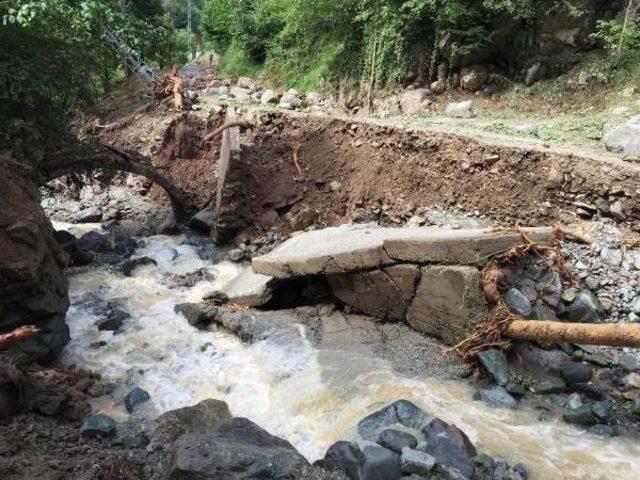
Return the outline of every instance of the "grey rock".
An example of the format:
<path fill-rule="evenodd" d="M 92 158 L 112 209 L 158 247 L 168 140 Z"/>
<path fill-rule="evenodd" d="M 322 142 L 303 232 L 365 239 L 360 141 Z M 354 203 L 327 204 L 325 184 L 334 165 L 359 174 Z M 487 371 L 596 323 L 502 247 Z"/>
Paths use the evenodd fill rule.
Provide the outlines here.
<path fill-rule="evenodd" d="M 197 213 L 189 220 L 188 225 L 190 228 L 200 233 L 209 234 L 214 228 L 217 216 L 213 208 L 207 207 Z"/>
<path fill-rule="evenodd" d="M 122 326 L 125 320 L 131 316 L 127 313 L 119 309 L 115 309 L 110 311 L 106 319 L 104 319 L 98 322 L 97 325 L 99 331 L 115 331 L 119 330 Z"/>
<path fill-rule="evenodd" d="M 619 360 L 619 364 L 626 370 L 631 372 L 635 372 L 640 371 L 640 359 L 637 354 L 625 352 L 620 355 Z"/>
<path fill-rule="evenodd" d="M 277 93 L 273 90 L 265 90 L 262 94 L 260 100 L 261 104 L 264 105 L 273 104 L 277 104 L 279 100 L 279 97 Z"/>
<path fill-rule="evenodd" d="M 527 134 L 537 136 L 539 132 L 539 125 L 534 123 L 520 123 L 522 124 L 517 124 L 513 126 L 514 130 L 518 131 L 518 132 Z"/>
<path fill-rule="evenodd" d="M 400 455 L 373 442 L 365 441 L 361 441 L 356 444 L 358 448 L 357 454 L 359 461 L 359 480 L 399 480 L 402 475 L 400 468 Z"/>
<path fill-rule="evenodd" d="M 576 384 L 589 382 L 593 375 L 593 368 L 586 364 L 575 362 L 564 362 L 560 367 L 560 373 L 563 379 L 569 384 Z"/>
<path fill-rule="evenodd" d="M 620 266 L 622 262 L 622 252 L 618 249 L 614 249 L 606 247 L 603 247 L 600 253 L 600 259 L 606 264 L 613 267 Z"/>
<path fill-rule="evenodd" d="M 489 372 L 498 385 L 505 386 L 509 381 L 509 373 L 507 361 L 504 354 L 501 350 L 493 349 L 483 351 L 478 354 L 478 359 L 483 367 Z"/>
<path fill-rule="evenodd" d="M 202 401 L 195 405 L 166 412 L 158 417 L 155 421 L 154 437 L 161 441 L 169 443 L 174 441 L 180 436 L 187 433 L 194 434 L 201 433 L 205 433 L 217 430 L 220 425 L 232 419 L 232 416 L 226 403 L 222 401 L 213 399 L 208 399 Z"/>
<path fill-rule="evenodd" d="M 352 479 L 358 478 L 359 472 L 359 467 L 358 450 L 356 446 L 349 442 L 343 441 L 339 441 L 330 446 L 322 460 L 315 463 L 326 470 L 331 471 L 339 470 L 347 474 L 348 477 Z"/>
<path fill-rule="evenodd" d="M 461 87 L 466 90 L 473 92 L 480 90 L 487 82 L 489 78 L 488 70 L 482 65 L 475 65 L 475 66 L 464 68 L 461 72 Z"/>
<path fill-rule="evenodd" d="M 438 419 L 434 419 L 422 431 L 425 437 L 426 443 L 420 445 L 419 450 L 432 455 L 436 460 L 437 464 L 447 469 L 453 469 L 458 471 L 464 478 L 471 478 L 475 467 L 474 458 L 477 454 L 476 448 L 472 445 L 466 434 L 456 427 Z"/>
<path fill-rule="evenodd" d="M 548 68 L 544 63 L 538 62 L 529 67 L 526 71 L 525 80 L 525 85 L 530 86 L 542 79 L 546 78 L 548 74 Z"/>
<path fill-rule="evenodd" d="M 604 314 L 602 306 L 596 296 L 592 292 L 585 290 L 579 293 L 571 304 L 567 308 L 567 315 L 569 320 L 573 322 L 582 322 L 593 323 L 598 322 L 602 319 Z"/>
<path fill-rule="evenodd" d="M 279 103 L 280 108 L 289 109 L 294 109 L 299 108 L 302 104 L 302 102 L 297 91 L 290 89 L 280 98 Z"/>
<path fill-rule="evenodd" d="M 40 204 L 40 196 L 26 168 L 4 156 L 0 156 L 0 189 L 2 200 L 0 211 L 0 297 L 0 331 L 7 332 L 24 325 L 34 325 L 40 329 L 41 333 L 13 344 L 5 349 L 8 356 L 22 360 L 52 360 L 70 339 L 65 317 L 69 305 L 68 292 L 68 283 L 63 270 L 68 264 L 68 256 L 55 238 L 53 228 Z"/>
<path fill-rule="evenodd" d="M 631 408 L 631 412 L 637 415 L 640 415 L 640 396 L 638 396 L 632 401 Z"/>
<path fill-rule="evenodd" d="M 312 91 L 306 93 L 304 101 L 305 106 L 317 106 L 321 104 L 322 100 L 321 95 L 317 92 Z"/>
<path fill-rule="evenodd" d="M 135 387 L 124 397 L 123 402 L 127 411 L 131 414 L 139 404 L 140 405 L 148 401 L 151 397 L 147 391 L 139 387 Z"/>
<path fill-rule="evenodd" d="M 175 304 L 174 309 L 175 313 L 182 314 L 187 320 L 190 325 L 198 327 L 201 326 L 206 326 L 214 321 L 218 312 L 217 306 L 204 302 L 199 303 L 191 303 Z"/>
<path fill-rule="evenodd" d="M 244 253 L 242 250 L 238 249 L 231 249 L 227 254 L 227 258 L 231 261 L 236 262 L 241 262 L 244 257 Z"/>
<path fill-rule="evenodd" d="M 417 451 L 410 448 L 403 448 L 401 454 L 400 462 L 401 470 L 406 473 L 421 475 L 429 475 L 435 467 L 436 459 L 432 456 L 426 453 Z"/>
<path fill-rule="evenodd" d="M 357 428 L 359 434 L 363 439 L 371 441 L 377 441 L 380 433 L 384 429 L 398 423 L 414 430 L 419 430 L 426 424 L 427 418 L 423 411 L 414 404 L 406 400 L 399 400 L 386 407 L 366 417 L 359 422 Z"/>
<path fill-rule="evenodd" d="M 149 265 L 157 265 L 157 262 L 153 259 L 149 257 L 139 257 L 131 260 L 127 260 L 120 265 L 120 270 L 124 275 L 128 277 L 132 276 L 133 272 L 139 267 Z"/>
<path fill-rule="evenodd" d="M 608 425 L 597 424 L 589 427 L 587 431 L 592 434 L 597 436 L 610 438 L 618 435 L 617 431 L 612 427 Z"/>
<path fill-rule="evenodd" d="M 415 114 L 425 112 L 425 101 L 428 100 L 430 93 L 428 89 L 422 88 L 407 90 L 400 95 L 400 106 L 403 114 Z"/>
<path fill-rule="evenodd" d="M 593 276 L 589 276 L 585 278 L 585 284 L 591 291 L 595 291 L 599 288 L 600 284 L 599 280 L 593 277 Z"/>
<path fill-rule="evenodd" d="M 573 409 L 569 409 L 563 414 L 563 418 L 567 423 L 571 423 L 581 425 L 591 425 L 596 421 L 594 416 L 590 405 L 583 405 Z"/>
<path fill-rule="evenodd" d="M 445 115 L 449 117 L 458 118 L 471 118 L 475 117 L 475 114 L 472 100 L 466 100 L 468 101 L 456 102 L 452 102 L 447 105 L 445 109 Z"/>
<path fill-rule="evenodd" d="M 592 411 L 595 417 L 601 422 L 606 423 L 610 416 L 611 412 L 611 405 L 606 401 L 597 401 L 592 404 Z"/>
<path fill-rule="evenodd" d="M 549 376 L 544 380 L 534 385 L 532 389 L 534 393 L 539 394 L 544 394 L 559 393 L 563 392 L 566 388 L 566 383 L 561 378 L 553 376 Z"/>
<path fill-rule="evenodd" d="M 74 223 L 84 223 L 101 222 L 103 213 L 99 207 L 89 207 L 81 210 L 77 212 L 72 215 L 72 219 Z"/>
<path fill-rule="evenodd" d="M 296 472 L 309 466 L 307 461 L 286 441 L 270 434 L 245 418 L 235 418 L 219 425 L 216 429 L 199 433 L 185 433 L 176 440 L 172 461 L 164 467 L 161 478 L 189 480 L 237 480 L 249 478 L 278 479 L 295 478 Z"/>
<path fill-rule="evenodd" d="M 525 317 L 529 317 L 532 312 L 532 307 L 530 302 L 528 298 L 524 295 L 518 289 L 514 288 L 510 288 L 504 296 L 504 299 L 510 309 L 515 312 Z"/>
<path fill-rule="evenodd" d="M 398 453 L 402 452 L 404 448 L 408 448 L 412 449 L 417 446 L 418 442 L 415 436 L 408 432 L 394 428 L 386 428 L 380 432 L 378 439 L 378 443 L 384 447 L 394 451 Z"/>
<path fill-rule="evenodd" d="M 89 417 L 82 426 L 80 432 L 82 436 L 90 438 L 103 438 L 114 437 L 116 430 L 116 422 L 111 418 L 102 414 L 96 414 Z"/>
<path fill-rule="evenodd" d="M 497 386 L 489 389 L 480 389 L 474 395 L 474 399 L 483 401 L 489 405 L 494 407 L 515 409 L 518 405 L 518 403 L 513 396 L 510 395 L 504 387 Z"/>
<path fill-rule="evenodd" d="M 246 100 L 246 99 L 250 98 L 251 92 L 251 90 L 247 88 L 244 88 L 236 86 L 231 88 L 229 93 L 235 98 L 240 101 Z"/>
<path fill-rule="evenodd" d="M 607 147 L 610 150 L 624 154 L 626 156 L 635 156 L 640 155 L 640 116 L 636 116 L 624 124 L 610 130 L 606 134 L 604 140 Z"/>

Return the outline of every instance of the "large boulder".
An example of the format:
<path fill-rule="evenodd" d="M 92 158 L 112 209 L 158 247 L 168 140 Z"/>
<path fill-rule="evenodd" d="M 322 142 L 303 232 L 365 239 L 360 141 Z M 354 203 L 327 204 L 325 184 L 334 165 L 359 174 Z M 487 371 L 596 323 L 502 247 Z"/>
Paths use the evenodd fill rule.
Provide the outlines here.
<path fill-rule="evenodd" d="M 463 89 L 473 92 L 477 91 L 484 87 L 489 78 L 489 74 L 486 68 L 482 65 L 476 65 L 476 66 L 464 68 L 461 73 L 461 85 Z"/>
<path fill-rule="evenodd" d="M 414 114 L 424 112 L 427 108 L 429 104 L 429 97 L 430 91 L 425 88 L 417 88 L 419 89 L 408 90 L 403 93 L 400 98 L 400 105 L 403 114 Z"/>
<path fill-rule="evenodd" d="M 609 130 L 605 136 L 605 142 L 608 149 L 613 151 L 618 152 L 630 157 L 640 156 L 640 115 L 631 119 L 626 123 L 610 130 Z"/>
<path fill-rule="evenodd" d="M 471 118 L 475 117 L 475 114 L 472 100 L 466 100 L 468 101 L 456 102 L 452 102 L 447 105 L 445 111 L 445 115 L 449 117 L 458 118 Z"/>
<path fill-rule="evenodd" d="M 214 431 L 222 424 L 232 419 L 228 406 L 224 401 L 213 399 L 208 399 L 202 401 L 195 405 L 174 410 L 168 411 L 157 418 L 155 422 L 154 437 L 161 441 L 169 443 L 174 441 L 183 434 L 197 434 L 206 433 Z"/>
<path fill-rule="evenodd" d="M 455 470 L 461 474 L 465 478 L 471 478 L 475 469 L 474 458 L 477 454 L 476 449 L 467 436 L 462 430 L 439 419 L 434 419 L 422 430 L 427 444 L 421 444 L 417 449 L 434 457 L 439 465 Z"/>
<path fill-rule="evenodd" d="M 247 419 L 243 418 L 234 418 L 222 424 L 214 431 L 203 433 L 188 433 L 181 436 L 175 443 L 172 461 L 165 467 L 164 478 L 171 480 L 204 480 L 260 478 L 265 479 L 287 479 L 300 478 L 304 469 L 309 467 L 307 460 L 288 442 L 272 435 Z"/>
<path fill-rule="evenodd" d="M 427 416 L 421 409 L 411 402 L 407 400 L 399 400 L 384 408 L 371 414 L 360 421 L 357 426 L 358 434 L 364 439 L 370 441 L 377 441 L 381 432 L 392 425 L 399 424 L 410 429 L 419 431 L 427 425 Z"/>
<path fill-rule="evenodd" d="M 55 239 L 53 228 L 40 205 L 39 194 L 26 169 L 16 162 L 6 157 L 0 157 L 0 190 L 4 204 L 0 210 L 0 332 L 6 332 L 23 325 L 34 325 L 42 331 L 36 336 L 13 345 L 10 349 L 11 353 L 29 359 L 48 359 L 60 352 L 69 339 L 69 331 L 64 319 L 69 305 L 68 294 L 68 284 L 62 270 L 68 263 L 68 257 Z"/>

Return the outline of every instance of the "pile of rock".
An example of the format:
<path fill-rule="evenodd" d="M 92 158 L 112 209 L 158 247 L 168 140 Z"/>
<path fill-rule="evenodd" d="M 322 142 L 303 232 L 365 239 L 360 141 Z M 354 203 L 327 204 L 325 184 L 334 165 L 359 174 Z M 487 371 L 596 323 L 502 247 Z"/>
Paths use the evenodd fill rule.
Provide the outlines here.
<path fill-rule="evenodd" d="M 562 246 L 571 271 L 582 281 L 587 290 L 581 292 L 574 289 L 568 289 L 564 295 L 564 300 L 569 300 L 573 297 L 592 298 L 597 297 L 592 303 L 598 302 L 608 321 L 631 322 L 640 321 L 640 252 L 636 250 L 626 249 L 621 240 L 621 232 L 614 226 L 610 224 L 595 224 L 588 233 L 594 242 L 591 246 L 572 243 L 566 243 Z"/>
<path fill-rule="evenodd" d="M 527 470 L 520 464 L 512 466 L 502 460 L 496 460 L 485 454 L 479 454 L 467 436 L 462 430 L 439 419 L 429 419 L 421 409 L 409 401 L 399 400 L 360 421 L 357 428 L 360 439 L 353 442 L 341 441 L 330 447 L 324 458 L 315 464 L 327 469 L 343 471 L 350 479 L 363 480 L 435 479 L 485 479 L 526 480 L 528 476 Z"/>
<path fill-rule="evenodd" d="M 290 110 L 305 108 L 312 110 L 321 110 L 324 108 L 337 108 L 337 102 L 333 99 L 329 97 L 325 97 L 319 93 L 314 91 L 310 91 L 303 95 L 293 88 L 284 92 L 280 92 L 270 89 L 262 89 L 262 87 L 250 79 L 241 76 L 238 80 L 235 86 L 214 86 L 205 88 L 202 92 L 205 95 L 215 95 L 222 101 L 233 99 L 237 102 L 244 103 L 260 104 L 264 106 L 273 105 L 281 109 Z"/>
<path fill-rule="evenodd" d="M 55 232 L 55 237 L 58 242 L 64 251 L 69 254 L 71 261 L 71 265 L 78 266 L 87 265 L 94 261 L 105 263 L 116 263 L 121 262 L 132 255 L 138 246 L 136 240 L 129 236 L 119 233 L 104 234 L 94 231 L 87 232 L 79 238 L 65 230 L 60 230 Z"/>

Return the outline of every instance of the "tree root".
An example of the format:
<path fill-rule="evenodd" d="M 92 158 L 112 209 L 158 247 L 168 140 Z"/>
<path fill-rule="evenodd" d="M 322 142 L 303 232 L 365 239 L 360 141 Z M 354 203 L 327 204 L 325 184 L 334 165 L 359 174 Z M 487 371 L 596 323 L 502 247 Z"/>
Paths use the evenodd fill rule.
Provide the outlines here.
<path fill-rule="evenodd" d="M 232 121 L 224 124 L 203 137 L 203 141 L 207 142 L 211 140 L 229 128 L 236 127 L 252 128 L 254 125 L 246 121 Z"/>

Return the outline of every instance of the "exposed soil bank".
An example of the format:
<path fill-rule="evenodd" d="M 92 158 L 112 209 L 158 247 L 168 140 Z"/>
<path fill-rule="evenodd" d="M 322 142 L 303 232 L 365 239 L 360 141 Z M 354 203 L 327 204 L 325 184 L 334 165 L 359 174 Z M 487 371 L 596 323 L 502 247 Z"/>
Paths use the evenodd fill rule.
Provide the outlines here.
<path fill-rule="evenodd" d="M 455 134 L 414 130 L 319 116 L 291 115 L 255 109 L 244 115 L 255 127 L 242 133 L 244 178 L 241 208 L 238 212 L 246 226 L 277 229 L 284 232 L 303 229 L 310 225 L 327 226 L 353 221 L 381 221 L 388 224 L 403 223 L 417 214 L 416 222 L 420 223 L 420 207 L 460 210 L 487 217 L 498 223 L 538 224 L 575 221 L 581 218 L 608 217 L 639 230 L 640 200 L 640 167 L 608 157 L 598 159 L 545 150 L 494 145 Z M 157 153 L 154 163 L 190 193 L 201 207 L 212 198 L 220 149 L 220 137 L 207 144 L 201 141 L 202 135 L 223 123 L 223 111 L 215 104 L 207 117 L 201 112 L 175 117 L 172 121 L 158 122 L 157 116 L 167 114 L 159 111 L 144 115 L 121 131 L 107 133 L 111 140 L 132 148 Z M 292 160 L 295 149 L 302 176 Z"/>

